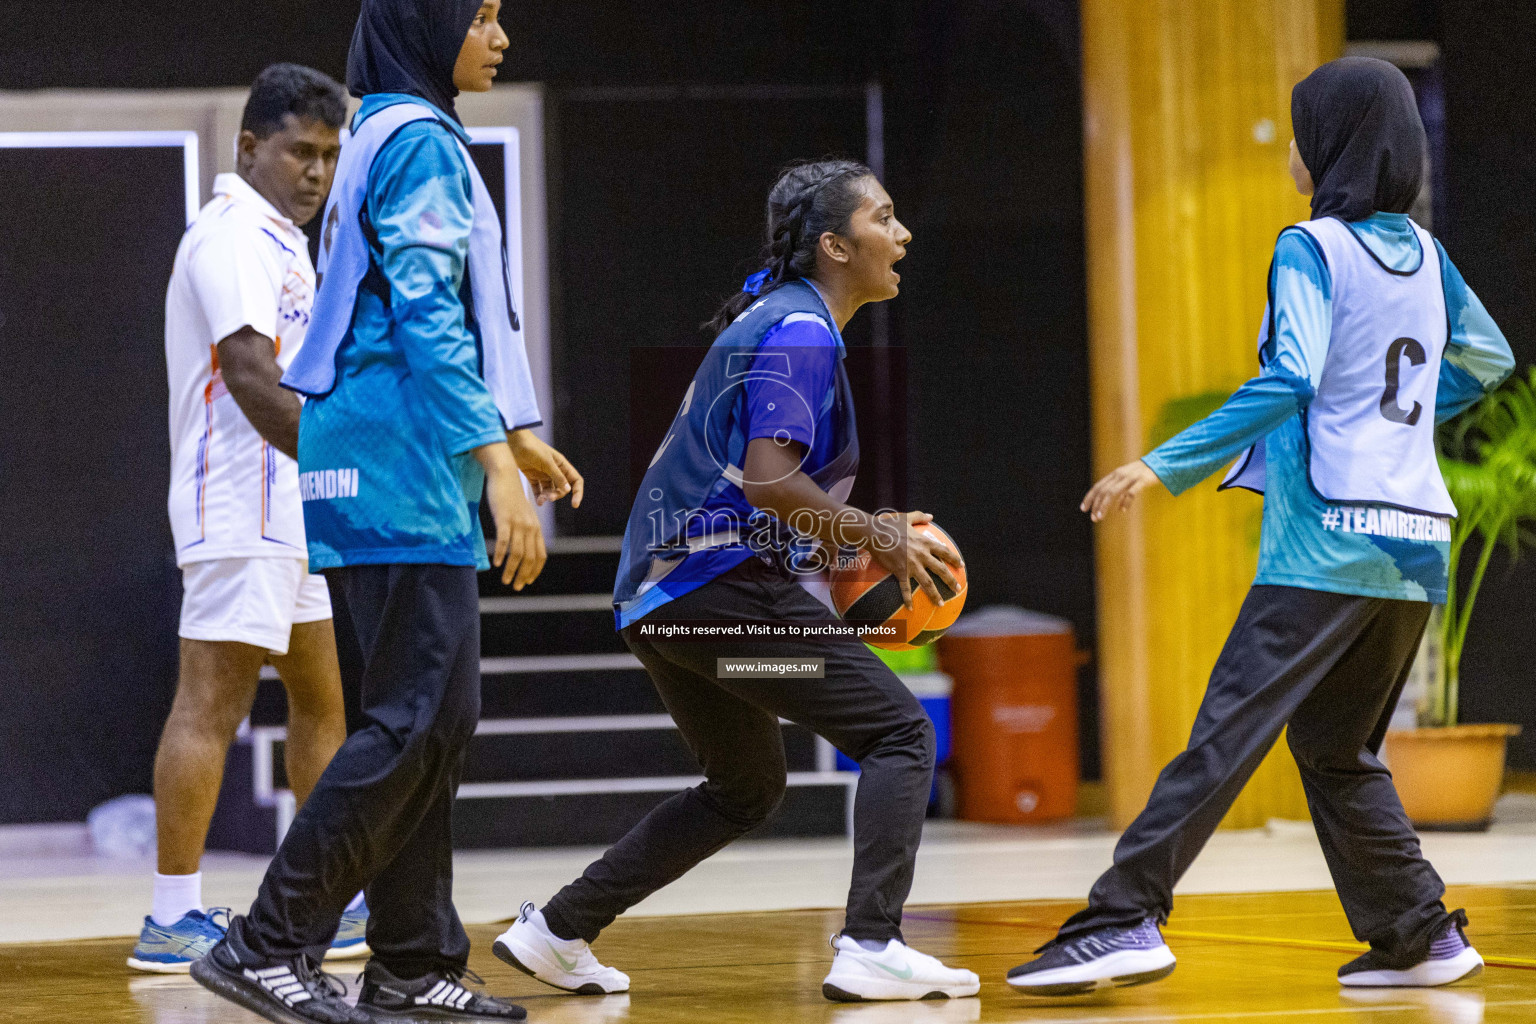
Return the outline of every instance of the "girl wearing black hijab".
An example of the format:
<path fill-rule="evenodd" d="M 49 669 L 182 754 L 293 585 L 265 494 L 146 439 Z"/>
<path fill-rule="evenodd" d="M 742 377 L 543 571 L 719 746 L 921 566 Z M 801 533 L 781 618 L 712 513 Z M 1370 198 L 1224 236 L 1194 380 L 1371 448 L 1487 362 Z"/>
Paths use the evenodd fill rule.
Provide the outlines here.
<path fill-rule="evenodd" d="M 1445 601 L 1451 503 L 1436 462 L 1433 429 L 1498 386 L 1514 367 L 1508 344 L 1437 242 L 1406 216 L 1421 187 L 1427 145 L 1411 87 L 1395 66 L 1353 56 L 1319 67 L 1293 90 L 1291 169 L 1300 193 L 1311 196 L 1313 219 L 1281 232 L 1276 246 L 1259 344 L 1260 373 L 1211 416 L 1095 484 L 1082 504 L 1094 521 L 1129 506 L 1139 492 L 1158 482 L 1177 495 L 1242 454 L 1225 483 L 1265 494 L 1258 574 L 1212 675 L 1187 748 L 1161 772 L 1146 808 L 1121 836 L 1111 868 L 1094 884 L 1087 908 L 1070 918 L 1039 958 L 1010 972 L 1009 983 L 1033 995 L 1065 995 L 1157 980 L 1174 970 L 1175 958 L 1162 939 L 1174 888 L 1283 730 L 1296 759 L 1319 840 L 1354 933 L 1371 950 L 1338 970 L 1341 985 L 1368 987 L 1444 985 L 1475 974 L 1483 962 L 1463 937 L 1464 912 L 1446 912 L 1443 882 L 1425 859 L 1378 752 L 1434 603 Z"/>
<path fill-rule="evenodd" d="M 300 423 L 299 466 L 311 571 L 325 572 L 336 612 L 339 661 L 362 698 L 363 726 L 348 737 L 294 820 L 247 915 L 234 918 L 225 939 L 191 969 L 197 982 L 273 1021 L 339 1024 L 411 1016 L 464 1021 L 521 1020 L 523 1009 L 464 987 L 470 943 L 452 903 L 451 811 L 465 752 L 480 715 L 478 571 L 490 565 L 477 513 L 483 488 L 497 529 L 493 559 L 517 590 L 536 579 L 544 560 L 544 543 L 518 471 L 533 479 L 541 499 L 580 494 L 581 480 L 567 462 L 530 433 L 540 420 L 511 298 L 498 215 L 466 149 L 469 139 L 452 106 L 458 90 L 488 91 L 508 40 L 497 23 L 498 0 L 364 0 L 349 59 L 348 87 L 364 99 L 341 157 L 322 232 L 322 274 L 307 342 L 283 383 L 309 396 Z M 361 887 L 372 911 L 367 936 L 372 952 L 356 1009 L 317 964 L 343 909 Z"/>

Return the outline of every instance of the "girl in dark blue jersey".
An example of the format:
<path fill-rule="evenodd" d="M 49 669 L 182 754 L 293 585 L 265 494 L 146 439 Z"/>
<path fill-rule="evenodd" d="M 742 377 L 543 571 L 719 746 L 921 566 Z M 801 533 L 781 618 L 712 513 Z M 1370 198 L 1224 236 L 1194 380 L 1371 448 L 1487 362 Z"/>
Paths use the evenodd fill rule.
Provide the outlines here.
<path fill-rule="evenodd" d="M 731 638 L 703 641 L 658 636 L 658 625 L 705 620 L 716 624 L 824 622 L 832 616 L 801 584 L 795 555 L 806 540 L 865 548 L 900 580 L 916 579 L 933 600 L 939 599 L 933 576 L 953 587 L 949 551 L 912 530 L 922 513 L 872 515 L 845 504 L 857 468 L 858 444 L 840 331 L 862 305 L 895 297 L 900 279 L 894 268 L 911 236 L 895 216 L 892 201 L 869 168 L 842 160 L 796 165 L 783 172 L 768 198 L 768 258 L 712 323 L 717 335 L 644 479 L 627 527 L 614 603 L 625 644 L 640 658 L 707 777 L 702 784 L 665 801 L 540 911 L 530 905 L 493 947 L 499 957 L 556 987 L 577 992 L 625 992 L 629 978 L 597 962 L 587 945 L 621 913 L 770 817 L 784 795 L 787 769 L 779 718 L 797 722 L 829 740 L 862 766 L 855 811 L 855 858 L 845 928 L 832 942 L 838 952 L 822 990 L 831 999 L 910 999 L 977 994 L 977 975 L 949 968 L 903 944 L 900 927 L 931 783 L 935 744 L 932 724 L 903 683 L 862 643 Z M 718 659 L 822 661 L 824 678 L 722 678 Z"/>

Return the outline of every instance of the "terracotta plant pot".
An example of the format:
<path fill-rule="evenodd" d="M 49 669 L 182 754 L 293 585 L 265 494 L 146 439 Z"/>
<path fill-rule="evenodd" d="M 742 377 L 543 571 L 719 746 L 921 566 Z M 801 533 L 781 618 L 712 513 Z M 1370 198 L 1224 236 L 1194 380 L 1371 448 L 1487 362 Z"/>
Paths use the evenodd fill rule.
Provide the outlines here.
<path fill-rule="evenodd" d="M 1385 743 L 1386 759 L 1406 813 L 1416 827 L 1429 830 L 1480 830 L 1488 828 L 1503 778 L 1507 740 L 1521 731 L 1520 725 L 1478 724 L 1387 732 Z"/>

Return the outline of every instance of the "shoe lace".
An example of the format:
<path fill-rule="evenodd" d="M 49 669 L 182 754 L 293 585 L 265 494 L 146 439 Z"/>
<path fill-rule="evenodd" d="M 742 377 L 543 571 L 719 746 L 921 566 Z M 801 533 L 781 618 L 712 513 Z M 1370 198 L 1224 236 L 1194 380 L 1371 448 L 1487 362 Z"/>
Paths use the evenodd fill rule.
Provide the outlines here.
<path fill-rule="evenodd" d="M 204 931 L 217 931 L 217 938 L 222 938 L 231 925 L 232 911 L 230 907 L 215 907 L 207 910 L 204 914 L 204 919 L 209 928 Z"/>
<path fill-rule="evenodd" d="M 462 985 L 463 981 L 467 980 L 476 985 L 484 987 L 485 983 L 484 979 L 465 965 L 454 965 L 442 969 L 443 975 L 453 983 Z"/>
<path fill-rule="evenodd" d="M 347 995 L 347 987 L 341 980 L 323 970 L 314 958 L 308 954 L 304 954 L 295 959 L 294 973 L 297 978 L 314 996 L 330 999 L 341 999 Z"/>
<path fill-rule="evenodd" d="M 485 980 L 475 972 L 463 965 L 453 965 L 440 968 L 440 974 L 448 981 L 460 989 L 470 993 L 472 997 L 482 1005 L 497 1002 L 484 994 Z M 466 980 L 478 988 L 472 989 L 465 986 Z"/>

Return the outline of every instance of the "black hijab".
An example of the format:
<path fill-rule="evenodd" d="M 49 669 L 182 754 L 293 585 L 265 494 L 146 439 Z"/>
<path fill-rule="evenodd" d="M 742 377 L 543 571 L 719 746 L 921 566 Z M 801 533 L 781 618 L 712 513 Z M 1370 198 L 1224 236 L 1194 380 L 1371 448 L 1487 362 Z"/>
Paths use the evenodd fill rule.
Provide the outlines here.
<path fill-rule="evenodd" d="M 1313 219 L 1333 216 L 1348 221 L 1361 221 L 1376 212 L 1406 213 L 1420 192 L 1428 144 L 1410 83 L 1400 70 L 1386 61 L 1365 57 L 1347 57 L 1323 64 L 1293 88 L 1292 119 L 1297 148 L 1315 183 L 1311 206 Z"/>
<path fill-rule="evenodd" d="M 453 69 L 482 0 L 364 0 L 348 55 L 347 83 L 350 92 L 359 98 L 374 93 L 405 93 L 423 98 L 457 119 L 454 102 L 459 90 L 453 85 Z"/>

